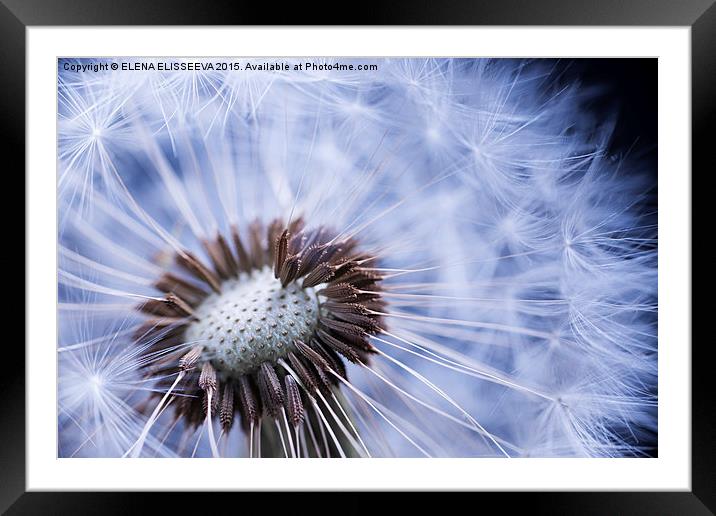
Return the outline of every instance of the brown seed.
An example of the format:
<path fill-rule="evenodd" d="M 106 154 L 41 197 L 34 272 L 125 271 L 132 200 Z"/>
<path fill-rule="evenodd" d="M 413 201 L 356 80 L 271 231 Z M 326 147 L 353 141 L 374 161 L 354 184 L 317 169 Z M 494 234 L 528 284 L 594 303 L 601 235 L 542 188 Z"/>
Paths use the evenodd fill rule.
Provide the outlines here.
<path fill-rule="evenodd" d="M 289 236 L 287 228 L 283 232 L 278 240 L 275 244 L 274 271 L 275 278 L 279 278 L 285 261 L 287 257 L 288 251 L 288 238 Z"/>
<path fill-rule="evenodd" d="M 294 427 L 298 427 L 304 419 L 304 410 L 298 385 L 292 376 L 290 374 L 285 377 L 286 397 L 286 401 L 285 405 L 288 418 Z"/>

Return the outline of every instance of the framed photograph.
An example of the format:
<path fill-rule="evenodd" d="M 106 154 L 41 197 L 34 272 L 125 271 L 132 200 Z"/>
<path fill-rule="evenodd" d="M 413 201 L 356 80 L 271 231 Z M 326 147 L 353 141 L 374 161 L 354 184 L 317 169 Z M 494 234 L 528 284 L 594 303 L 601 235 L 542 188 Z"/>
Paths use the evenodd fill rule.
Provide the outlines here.
<path fill-rule="evenodd" d="M 376 491 L 516 492 L 539 513 L 711 514 L 716 506 L 708 361 L 691 340 L 691 170 L 707 159 L 705 135 L 713 117 L 715 7 L 709 2 L 630 2 L 609 8 L 570 2 L 457 3 L 451 7 L 380 9 L 347 27 L 344 20 L 295 19 L 309 25 L 267 26 L 276 13 L 188 3 L 2 2 L 3 110 L 10 135 L 8 152 L 26 172 L 26 347 L 12 346 L 2 392 L 6 408 L 1 451 L 0 509 L 15 513 L 139 512 L 151 495 L 126 492 L 350 491 L 356 508 Z"/>

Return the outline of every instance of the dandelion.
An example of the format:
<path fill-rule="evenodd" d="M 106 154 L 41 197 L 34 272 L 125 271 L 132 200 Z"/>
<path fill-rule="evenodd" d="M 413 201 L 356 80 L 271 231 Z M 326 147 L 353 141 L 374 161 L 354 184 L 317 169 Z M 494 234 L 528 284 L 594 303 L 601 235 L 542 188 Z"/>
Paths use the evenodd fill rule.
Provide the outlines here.
<path fill-rule="evenodd" d="M 650 456 L 656 454 L 656 231 L 651 179 L 638 157 L 618 157 L 608 145 L 618 116 L 591 113 L 584 105 L 594 94 L 564 81 L 551 61 L 432 59 L 351 60 L 355 64 L 377 64 L 377 70 L 293 68 L 302 61 L 284 59 L 276 71 L 235 68 L 246 60 L 164 59 L 161 70 L 114 71 L 86 74 L 59 70 L 59 380 L 58 455 L 65 457 L 416 457 Z M 206 69 L 184 66 L 195 62 L 227 65 Z"/>

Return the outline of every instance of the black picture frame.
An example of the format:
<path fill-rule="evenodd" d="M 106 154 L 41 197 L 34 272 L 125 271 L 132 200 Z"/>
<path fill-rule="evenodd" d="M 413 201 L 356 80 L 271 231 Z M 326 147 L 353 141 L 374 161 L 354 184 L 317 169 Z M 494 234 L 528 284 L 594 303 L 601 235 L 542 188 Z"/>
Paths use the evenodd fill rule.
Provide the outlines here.
<path fill-rule="evenodd" d="M 288 22 L 292 24 L 423 25 L 594 25 L 691 26 L 692 63 L 692 168 L 706 174 L 713 171 L 714 159 L 710 137 L 716 118 L 716 5 L 713 0 L 544 0 L 454 1 L 449 3 L 412 0 L 373 5 L 366 3 L 341 16 L 334 5 L 302 4 L 278 6 L 259 2 L 248 5 L 223 0 L 199 2 L 184 0 L 0 0 L 0 123 L 6 136 L 0 140 L 6 176 L 20 178 L 25 166 L 25 30 L 28 26 L 65 25 L 274 25 Z M 712 364 L 708 359 L 708 340 L 692 346 L 692 492 L 504 493 L 457 494 L 479 498 L 452 502 L 478 510 L 489 500 L 507 507 L 524 503 L 535 513 L 624 514 L 712 514 L 716 512 L 716 446 L 714 437 Z M 2 356 L 5 367 L 0 375 L 0 510 L 12 514 L 124 514 L 143 513 L 151 507 L 148 497 L 161 498 L 163 512 L 170 513 L 199 499 L 192 493 L 134 494 L 113 493 L 25 492 L 25 382 L 25 353 L 17 338 L 5 342 Z M 264 502 L 265 494 L 226 494 L 213 494 L 206 510 L 241 510 Z M 349 493 L 336 505 L 320 494 L 323 506 L 363 513 L 376 507 L 380 494 Z M 23 236 L 6 236 L 6 245 L 18 249 Z M 290 504 L 300 507 L 304 494 L 295 493 Z M 423 494 L 412 493 L 409 500 L 422 503 Z"/>

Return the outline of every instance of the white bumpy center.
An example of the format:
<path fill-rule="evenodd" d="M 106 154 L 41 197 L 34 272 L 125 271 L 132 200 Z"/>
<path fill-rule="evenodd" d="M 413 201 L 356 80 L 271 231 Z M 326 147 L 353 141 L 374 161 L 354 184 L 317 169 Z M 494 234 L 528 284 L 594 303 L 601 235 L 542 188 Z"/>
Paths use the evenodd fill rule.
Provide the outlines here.
<path fill-rule="evenodd" d="M 233 377 L 253 372 L 265 361 L 275 362 L 294 348 L 293 341 L 297 339 L 307 342 L 315 329 L 319 314 L 319 303 L 314 288 L 303 289 L 295 282 L 283 287 L 270 268 L 266 267 L 248 274 L 242 273 L 238 279 L 225 281 L 222 285 L 222 294 L 211 294 L 194 312 L 198 320 L 190 325 L 186 334 L 187 343 L 203 345 L 203 358 L 211 363 L 220 373 Z"/>

